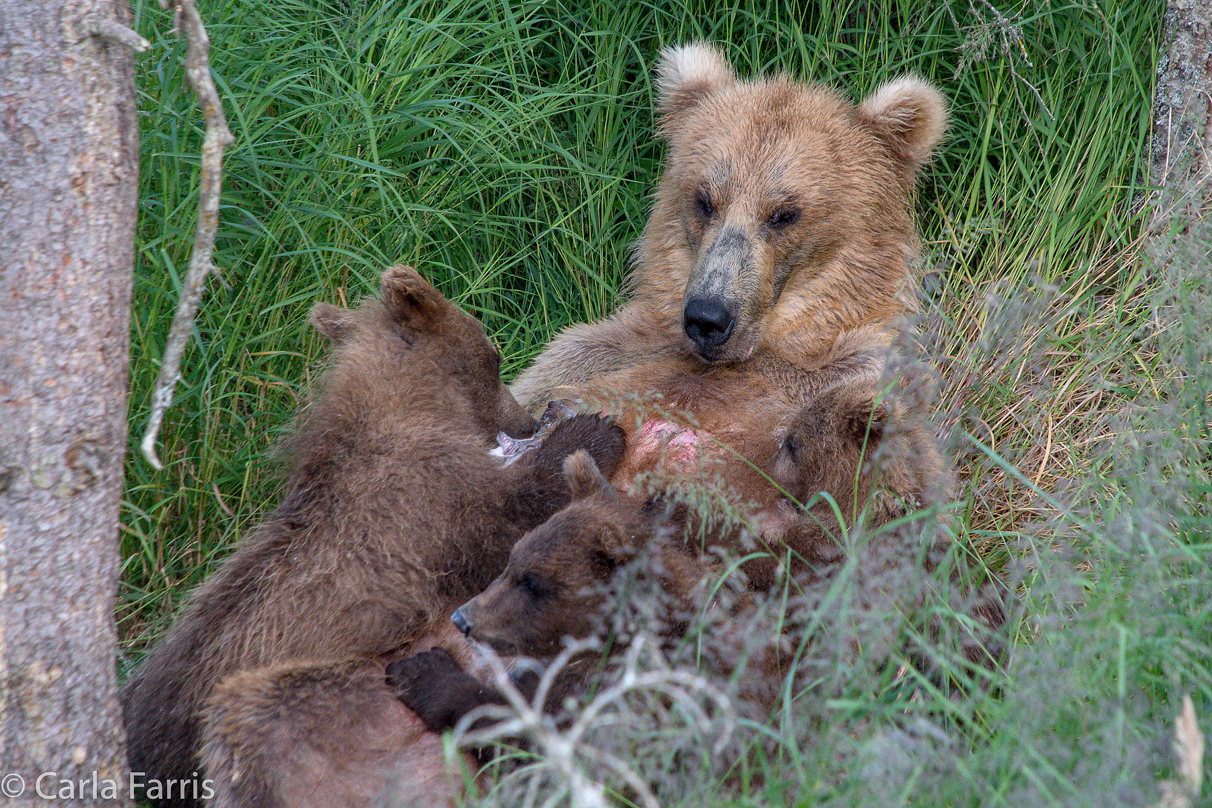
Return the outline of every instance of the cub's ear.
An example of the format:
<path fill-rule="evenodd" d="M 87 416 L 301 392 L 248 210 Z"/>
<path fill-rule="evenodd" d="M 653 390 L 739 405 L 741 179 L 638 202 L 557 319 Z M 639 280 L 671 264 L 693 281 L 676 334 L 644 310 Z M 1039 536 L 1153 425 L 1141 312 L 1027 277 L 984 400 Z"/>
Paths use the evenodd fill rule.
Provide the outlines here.
<path fill-rule="evenodd" d="M 854 439 L 861 445 L 865 443 L 866 452 L 869 456 L 880 444 L 883 439 L 889 421 L 892 416 L 893 404 L 888 400 L 873 401 L 867 400 L 853 405 L 847 414 L 849 426 Z"/>
<path fill-rule="evenodd" d="M 353 330 L 355 326 L 353 313 L 349 310 L 327 303 L 319 302 L 314 304 L 308 315 L 308 322 L 333 344 L 341 343 Z"/>
<path fill-rule="evenodd" d="M 401 265 L 389 268 L 383 273 L 380 288 L 384 304 L 393 320 L 412 331 L 433 332 L 445 316 L 451 304 L 413 268 Z"/>
<path fill-rule="evenodd" d="M 581 499 L 600 493 L 610 497 L 618 495 L 607 479 L 603 476 L 589 453 L 582 449 L 565 458 L 563 465 L 564 476 L 569 485 L 573 500 Z"/>
<path fill-rule="evenodd" d="M 710 93 L 736 83 L 736 77 L 730 65 L 714 46 L 704 43 L 693 43 L 675 48 L 667 48 L 662 51 L 656 67 L 657 105 L 659 116 L 658 129 L 663 136 L 668 136 L 676 127 L 677 118 L 695 106 Z"/>
<path fill-rule="evenodd" d="M 910 178 L 928 160 L 944 133 L 947 121 L 947 104 L 941 93 L 931 84 L 911 74 L 886 83 L 860 104 L 858 114 L 859 120 L 869 127 L 887 146 L 892 153 L 904 166 Z"/>

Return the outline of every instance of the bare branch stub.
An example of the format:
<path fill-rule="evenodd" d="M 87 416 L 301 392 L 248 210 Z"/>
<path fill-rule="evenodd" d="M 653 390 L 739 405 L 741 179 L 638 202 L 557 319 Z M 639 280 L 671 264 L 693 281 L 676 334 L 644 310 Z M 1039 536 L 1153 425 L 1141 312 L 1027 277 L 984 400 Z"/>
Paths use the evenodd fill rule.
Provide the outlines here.
<path fill-rule="evenodd" d="M 207 277 L 214 268 L 212 260 L 217 227 L 221 187 L 221 169 L 224 150 L 233 140 L 224 115 L 221 101 L 210 74 L 209 59 L 209 38 L 193 0 L 175 0 L 172 5 L 178 29 L 185 37 L 187 48 L 185 63 L 186 76 L 204 116 L 205 130 L 202 152 L 197 224 L 190 263 L 163 356 L 159 375 L 152 396 L 152 411 L 141 445 L 144 456 L 153 467 L 160 469 L 162 465 L 155 452 L 155 444 L 164 414 L 171 403 L 174 389 L 180 377 L 180 363 L 201 299 Z"/>
<path fill-rule="evenodd" d="M 137 53 L 143 53 L 152 45 L 135 31 L 113 19 L 107 18 L 93 18 L 88 24 L 90 32 L 105 39 L 125 45 Z"/>

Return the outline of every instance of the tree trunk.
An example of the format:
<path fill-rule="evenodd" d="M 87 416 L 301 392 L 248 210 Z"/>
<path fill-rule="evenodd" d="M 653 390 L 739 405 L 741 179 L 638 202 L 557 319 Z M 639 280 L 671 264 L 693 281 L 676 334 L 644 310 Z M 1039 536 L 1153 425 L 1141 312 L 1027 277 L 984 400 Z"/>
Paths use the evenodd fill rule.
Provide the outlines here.
<path fill-rule="evenodd" d="M 1212 208 L 1212 3 L 1207 0 L 1168 0 L 1164 18 L 1163 41 L 1159 61 L 1154 106 L 1154 119 L 1151 155 L 1151 182 L 1165 189 L 1160 198 L 1155 221 L 1159 229 L 1174 219 L 1184 223 L 1203 218 Z"/>
<path fill-rule="evenodd" d="M 137 126 L 131 50 L 115 39 L 129 22 L 127 0 L 0 0 L 0 705 L 0 804 L 43 805 L 51 799 L 77 805 L 128 805 L 124 738 L 116 695 L 114 603 L 119 569 L 118 516 L 125 445 L 130 303 L 137 190 Z"/>

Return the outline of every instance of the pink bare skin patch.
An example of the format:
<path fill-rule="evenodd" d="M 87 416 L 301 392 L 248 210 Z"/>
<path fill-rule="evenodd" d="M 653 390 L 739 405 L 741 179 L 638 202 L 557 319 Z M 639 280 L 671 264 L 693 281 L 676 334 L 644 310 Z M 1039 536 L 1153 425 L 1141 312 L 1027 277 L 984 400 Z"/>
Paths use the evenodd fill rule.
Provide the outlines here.
<path fill-rule="evenodd" d="M 699 467 L 702 442 L 707 433 L 663 419 L 653 419 L 644 422 L 632 445 L 632 465 L 636 467 L 661 467 L 670 473 L 691 472 Z"/>

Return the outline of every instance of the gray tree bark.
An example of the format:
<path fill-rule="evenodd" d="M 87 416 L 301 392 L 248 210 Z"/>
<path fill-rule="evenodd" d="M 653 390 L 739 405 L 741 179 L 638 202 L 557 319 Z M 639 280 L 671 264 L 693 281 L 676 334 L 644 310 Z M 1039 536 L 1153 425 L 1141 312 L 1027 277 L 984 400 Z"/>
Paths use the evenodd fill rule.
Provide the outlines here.
<path fill-rule="evenodd" d="M 1154 119 L 1151 155 L 1151 183 L 1164 189 L 1156 209 L 1155 227 L 1160 229 L 1174 219 L 1189 222 L 1205 217 L 1212 208 L 1212 0 L 1168 0 L 1164 20 L 1163 41 L 1159 60 L 1154 105 Z"/>
<path fill-rule="evenodd" d="M 49 796 L 72 805 L 128 805 L 125 746 L 116 694 L 114 604 L 119 569 L 118 516 L 125 446 L 130 304 L 137 194 L 137 125 L 128 8 L 126 0 L 0 0 L 0 483 L 0 804 L 45 805 Z"/>

